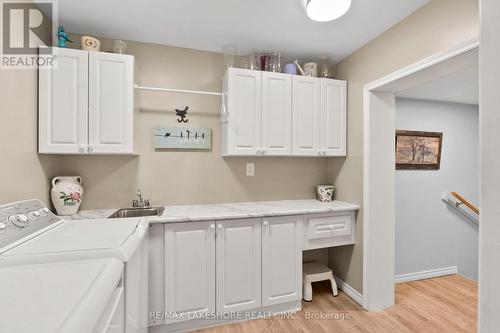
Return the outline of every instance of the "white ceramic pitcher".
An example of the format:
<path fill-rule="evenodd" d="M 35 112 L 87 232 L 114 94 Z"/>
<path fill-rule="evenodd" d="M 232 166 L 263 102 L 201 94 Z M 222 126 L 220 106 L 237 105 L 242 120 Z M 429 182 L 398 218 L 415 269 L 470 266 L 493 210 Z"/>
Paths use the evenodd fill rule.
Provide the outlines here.
<path fill-rule="evenodd" d="M 73 215 L 77 213 L 81 203 L 83 195 L 82 178 L 81 176 L 73 176 L 69 177 L 55 177 L 52 181 L 51 198 L 58 215 L 62 216 Z"/>

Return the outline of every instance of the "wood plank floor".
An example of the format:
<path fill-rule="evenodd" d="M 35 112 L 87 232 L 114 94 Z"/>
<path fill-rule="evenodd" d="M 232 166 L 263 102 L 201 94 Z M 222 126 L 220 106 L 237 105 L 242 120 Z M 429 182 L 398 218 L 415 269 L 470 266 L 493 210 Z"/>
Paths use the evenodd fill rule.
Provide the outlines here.
<path fill-rule="evenodd" d="M 381 312 L 367 312 L 340 290 L 338 297 L 332 297 L 327 283 L 313 284 L 314 298 L 312 302 L 303 302 L 303 310 L 297 313 L 297 319 L 283 318 L 262 319 L 221 326 L 198 331 L 205 333 L 260 332 L 282 333 L 289 332 L 331 333 L 342 332 L 396 333 L 413 332 L 431 333 L 451 332 L 455 333 L 466 332 L 476 332 L 477 302 L 477 283 L 457 275 L 447 276 L 400 284 L 396 284 L 396 303 L 394 307 Z M 325 313 L 334 319 L 306 319 Z M 348 315 L 350 319 L 335 319 L 342 315 Z"/>

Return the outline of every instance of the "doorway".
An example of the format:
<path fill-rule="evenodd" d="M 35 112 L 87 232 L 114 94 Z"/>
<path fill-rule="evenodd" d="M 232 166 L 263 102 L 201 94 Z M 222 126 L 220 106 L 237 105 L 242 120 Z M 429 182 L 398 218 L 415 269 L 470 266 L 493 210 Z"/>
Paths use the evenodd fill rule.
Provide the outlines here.
<path fill-rule="evenodd" d="M 396 174 L 395 165 L 396 98 L 397 94 L 422 84 L 461 70 L 466 66 L 477 53 L 479 41 L 473 40 L 448 51 L 436 54 L 419 62 L 366 85 L 364 89 L 364 140 L 364 198 L 365 218 L 363 232 L 363 275 L 364 307 L 371 311 L 378 311 L 394 305 L 395 249 Z"/>

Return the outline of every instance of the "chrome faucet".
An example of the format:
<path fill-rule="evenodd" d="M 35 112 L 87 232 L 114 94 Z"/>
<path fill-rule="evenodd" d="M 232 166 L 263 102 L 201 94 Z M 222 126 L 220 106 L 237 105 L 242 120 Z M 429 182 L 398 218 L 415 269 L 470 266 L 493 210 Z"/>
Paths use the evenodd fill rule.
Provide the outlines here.
<path fill-rule="evenodd" d="M 133 207 L 136 208 L 150 208 L 151 206 L 151 200 L 149 199 L 143 199 L 143 197 L 141 189 L 138 189 L 137 194 L 138 200 L 133 200 Z"/>

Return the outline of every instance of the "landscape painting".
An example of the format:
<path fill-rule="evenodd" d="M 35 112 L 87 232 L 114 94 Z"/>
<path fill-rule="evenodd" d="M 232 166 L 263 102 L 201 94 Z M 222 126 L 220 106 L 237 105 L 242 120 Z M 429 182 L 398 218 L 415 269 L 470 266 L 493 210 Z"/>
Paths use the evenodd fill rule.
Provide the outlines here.
<path fill-rule="evenodd" d="M 399 130 L 396 133 L 396 169 L 403 170 L 436 170 L 440 169 L 442 138 L 443 134 L 438 132 L 405 131 Z"/>

